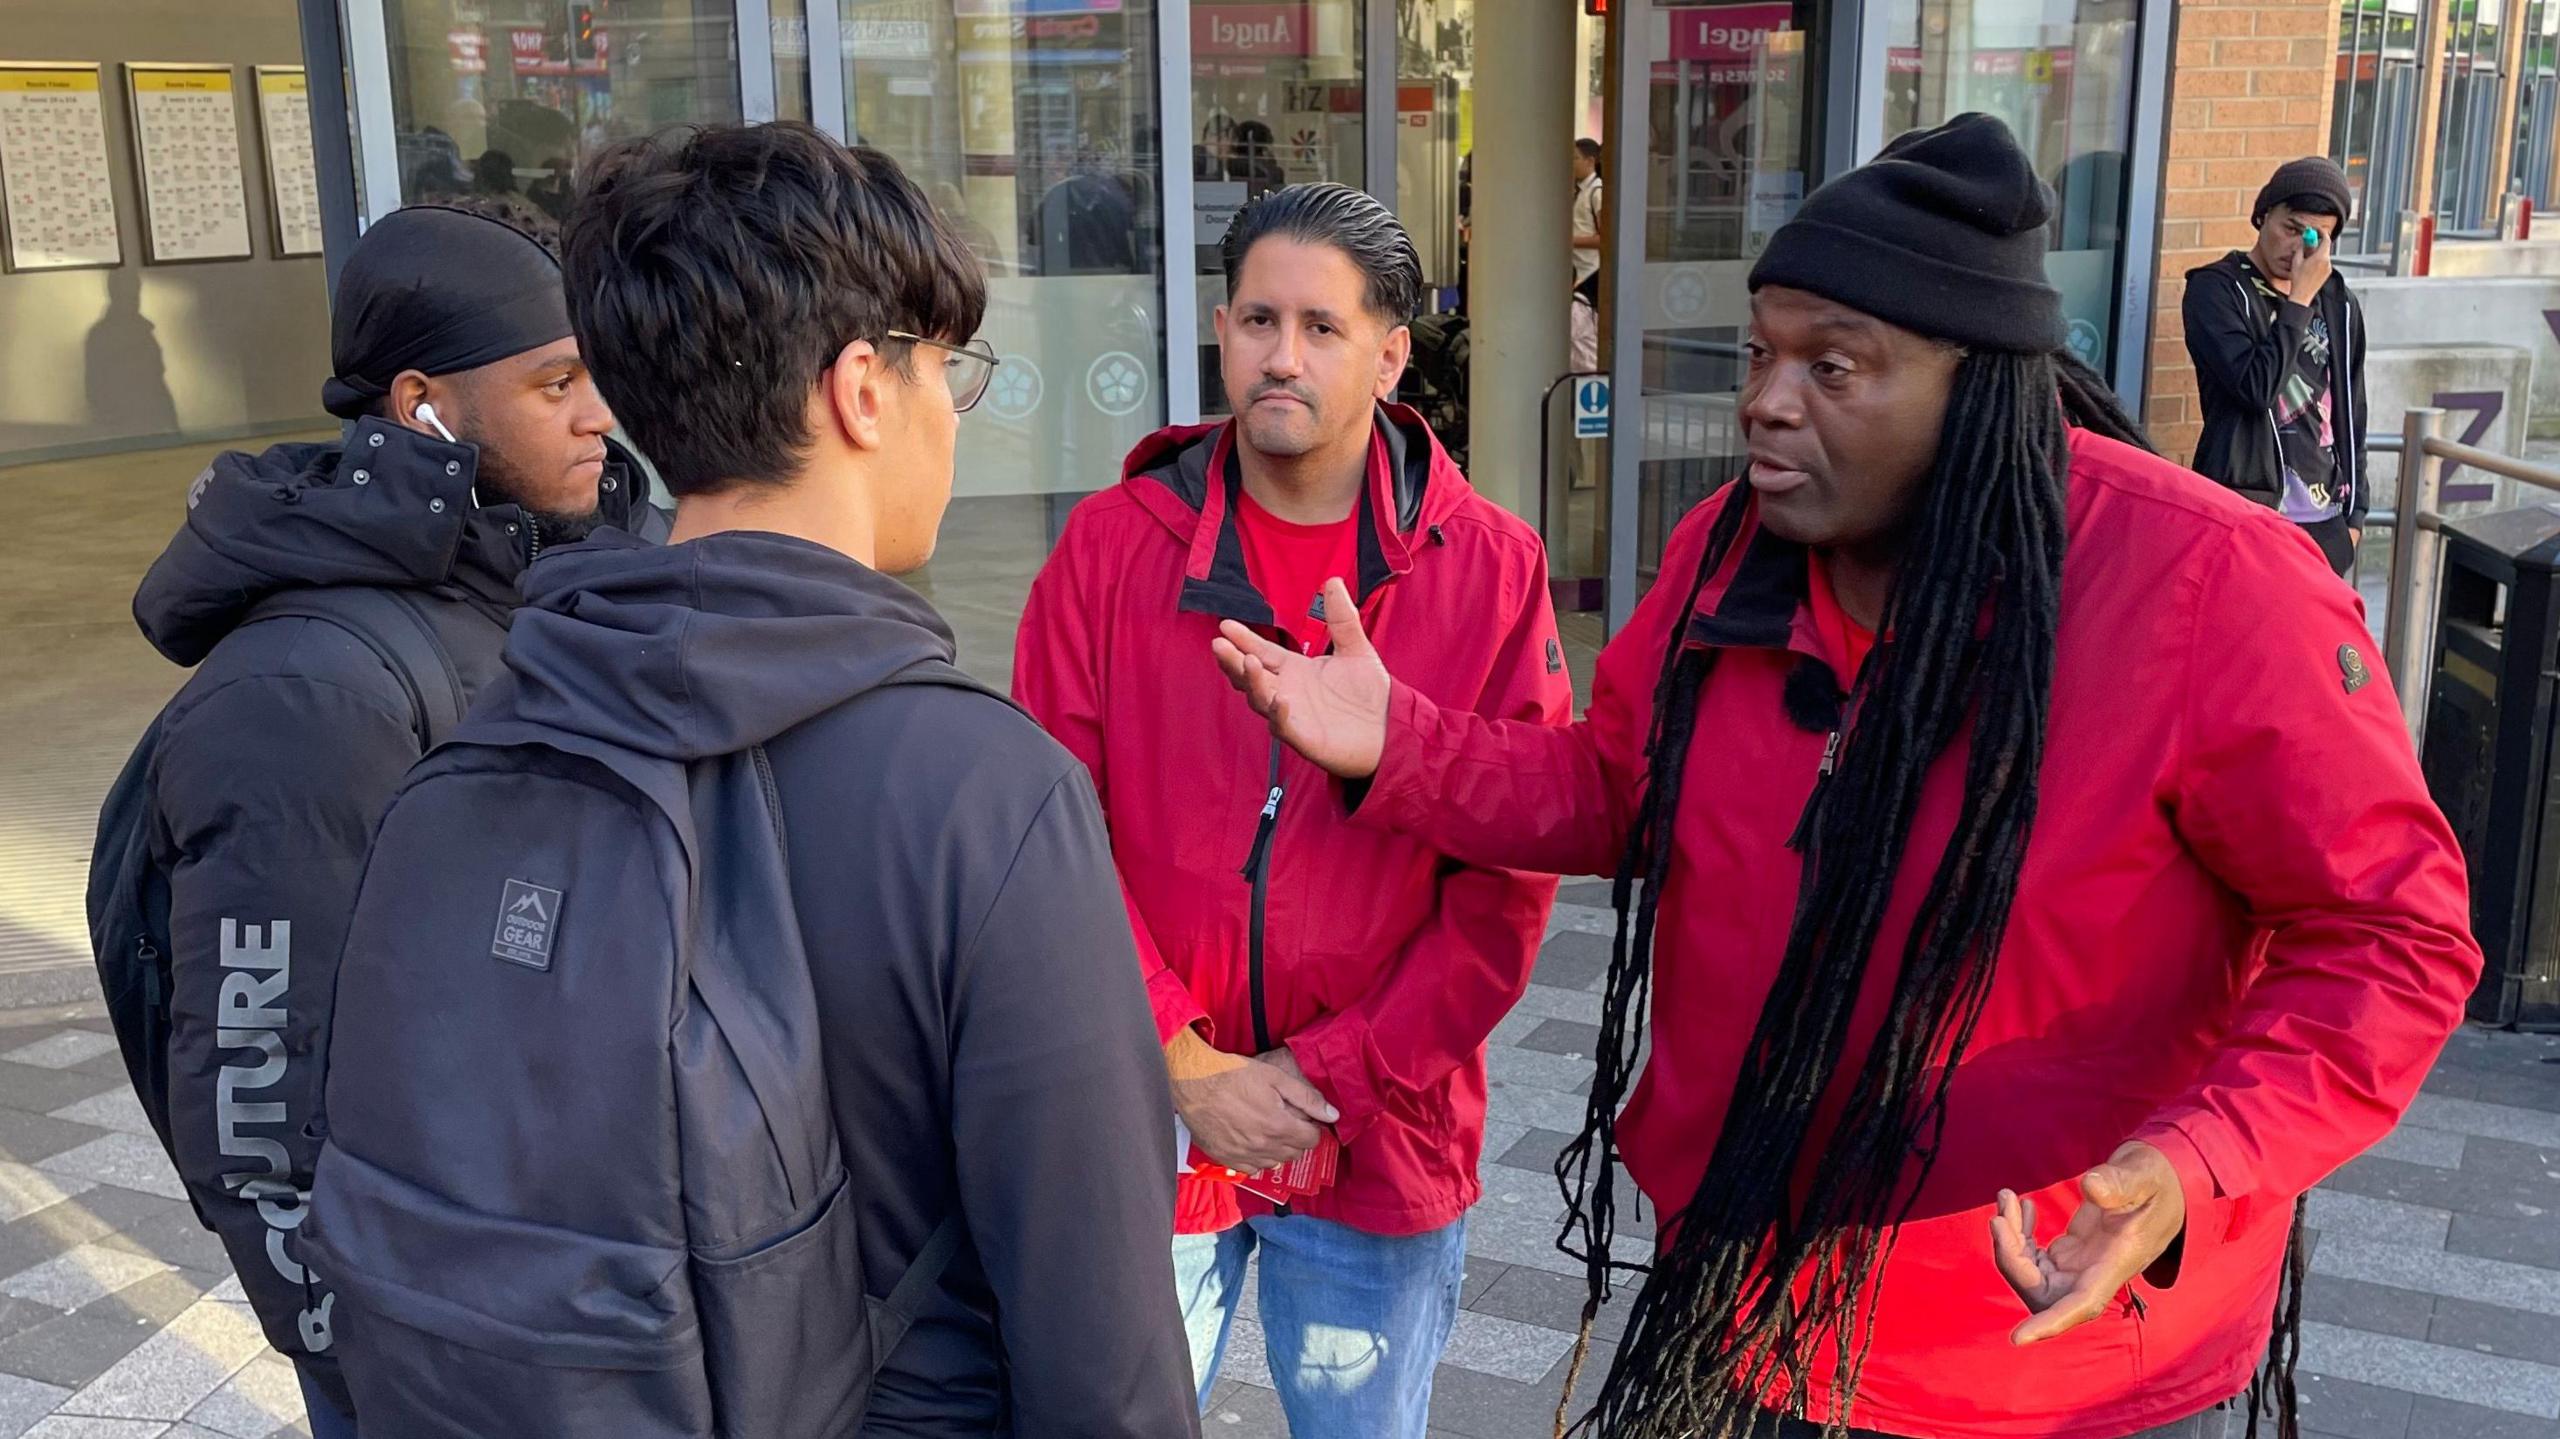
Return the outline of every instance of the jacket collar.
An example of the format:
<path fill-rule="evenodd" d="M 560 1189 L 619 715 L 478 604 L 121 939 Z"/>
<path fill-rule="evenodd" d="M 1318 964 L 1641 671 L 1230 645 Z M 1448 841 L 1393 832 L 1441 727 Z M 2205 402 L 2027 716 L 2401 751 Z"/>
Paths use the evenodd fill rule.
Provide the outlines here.
<path fill-rule="evenodd" d="M 1124 465 L 1124 479 L 1140 502 L 1189 544 L 1178 609 L 1268 628 L 1278 623 L 1273 606 L 1249 579 L 1236 518 L 1242 482 L 1232 419 L 1213 424 L 1170 428 L 1140 443 Z M 1380 404 L 1375 411 L 1366 479 L 1357 511 L 1358 549 L 1357 601 L 1364 606 L 1379 589 L 1411 569 L 1418 534 L 1445 517 L 1468 493 L 1465 482 L 1417 412 L 1399 404 Z"/>

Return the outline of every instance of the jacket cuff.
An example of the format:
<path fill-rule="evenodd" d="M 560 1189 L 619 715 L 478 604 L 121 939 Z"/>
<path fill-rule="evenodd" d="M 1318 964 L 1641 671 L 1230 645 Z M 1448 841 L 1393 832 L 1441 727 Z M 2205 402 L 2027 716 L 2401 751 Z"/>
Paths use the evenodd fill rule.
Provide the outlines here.
<path fill-rule="evenodd" d="M 2156 1289 L 2174 1287 L 2189 1249 L 2217 1244 L 2224 1236 L 2228 1214 L 2226 1197 L 2202 1151 L 2176 1123 L 2158 1120 L 2129 1136 L 2160 1151 L 2177 1175 L 2184 1202 L 2184 1226 L 2179 1236 L 2141 1278 Z"/>
<path fill-rule="evenodd" d="M 1379 766 L 1352 812 L 1354 823 L 1373 830 L 1410 831 L 1419 826 L 1435 787 L 1431 778 L 1435 758 L 1432 740 L 1441 725 L 1440 707 L 1412 686 L 1399 683 L 1391 688 Z"/>
<path fill-rule="evenodd" d="M 1204 1040 L 1214 1041 L 1214 1028 L 1203 1008 L 1181 980 L 1170 968 L 1157 969 L 1147 980 L 1148 995 L 1155 1022 L 1159 1047 L 1168 1043 L 1185 1027 L 1196 1027 Z"/>
<path fill-rule="evenodd" d="M 1371 1083 L 1366 1060 L 1366 1022 L 1355 1014 L 1347 1012 L 1332 1015 L 1285 1040 L 1285 1045 L 1308 1080 L 1340 1113 L 1333 1129 L 1346 1145 L 1368 1129 L 1383 1111 L 1383 1100 Z"/>

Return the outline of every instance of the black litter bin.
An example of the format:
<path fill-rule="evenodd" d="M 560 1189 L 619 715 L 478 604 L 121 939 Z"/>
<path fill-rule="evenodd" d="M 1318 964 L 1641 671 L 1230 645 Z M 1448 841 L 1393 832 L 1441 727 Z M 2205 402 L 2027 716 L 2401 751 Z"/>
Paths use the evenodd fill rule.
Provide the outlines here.
<path fill-rule="evenodd" d="M 2429 788 L 2451 822 L 2470 871 L 2473 925 L 2488 962 L 2468 1012 L 2478 1022 L 2536 1030 L 2560 1030 L 2560 783 L 2554 752 L 2560 707 L 2560 502 L 2446 522 L 2440 617 L 2422 761 Z"/>

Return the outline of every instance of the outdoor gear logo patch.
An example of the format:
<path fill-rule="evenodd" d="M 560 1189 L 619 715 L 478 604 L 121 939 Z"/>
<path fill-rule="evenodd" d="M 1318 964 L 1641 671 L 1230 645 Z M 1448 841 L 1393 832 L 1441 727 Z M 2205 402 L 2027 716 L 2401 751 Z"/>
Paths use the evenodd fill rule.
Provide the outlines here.
<path fill-rule="evenodd" d="M 1559 672 L 1565 667 L 1559 641 L 1551 636 L 1545 643 L 1546 672 L 1551 675 Z"/>
<path fill-rule="evenodd" d="M 2349 644 L 2339 646 L 2337 657 L 2342 674 L 2344 689 L 2349 694 L 2355 693 L 2370 683 L 2371 673 L 2355 646 Z"/>
<path fill-rule="evenodd" d="M 511 878 L 505 882 L 492 950 L 494 957 L 537 970 L 550 969 L 553 940 L 563 899 L 563 892 Z"/>

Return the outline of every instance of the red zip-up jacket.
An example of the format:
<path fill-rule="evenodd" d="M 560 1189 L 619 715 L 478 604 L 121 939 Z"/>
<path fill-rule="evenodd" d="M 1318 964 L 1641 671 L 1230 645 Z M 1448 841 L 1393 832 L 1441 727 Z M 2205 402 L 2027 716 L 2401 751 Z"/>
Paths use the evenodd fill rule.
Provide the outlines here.
<path fill-rule="evenodd" d="M 1208 648 L 1221 618 L 1271 629 L 1275 612 L 1247 575 L 1234 515 L 1241 479 L 1224 425 L 1168 428 L 1130 454 L 1121 483 L 1079 504 L 1031 591 L 1016 644 L 1015 696 L 1093 772 L 1131 909 L 1161 1039 L 1196 1024 L 1219 1049 L 1254 1055 L 1286 1043 L 1309 1080 L 1341 1111 L 1339 1180 L 1292 1209 L 1385 1236 L 1424 1232 L 1454 1222 L 1481 1195 L 1476 1173 L 1486 1114 L 1485 1039 L 1526 988 L 1554 896 L 1553 879 L 1459 862 L 1412 838 L 1352 826 L 1343 787 L 1275 742 L 1227 686 Z M 1549 599 L 1543 544 L 1526 524 L 1475 493 L 1412 409 L 1381 406 L 1359 516 L 1359 575 L 1347 576 L 1371 635 L 1402 677 L 1451 711 L 1552 726 L 1570 717 L 1570 691 Z M 1229 1186 L 1184 1180 L 1176 1199 L 1179 1232 L 1211 1232 L 1268 1207 Z"/>
<path fill-rule="evenodd" d="M 2464 862 L 2424 783 L 2356 599 L 2292 525 L 2166 460 L 2074 432 L 2057 667 L 2036 824 L 1986 1010 L 1952 1084 L 1938 1156 L 1866 1304 L 1874 1334 L 1850 1423 L 1930 1439 L 2113 1439 L 2190 1415 L 2241 1390 L 2264 1348 L 2294 1199 L 2393 1127 L 2459 1017 L 2483 962 L 2469 931 Z M 1752 502 L 1739 485 L 1689 516 L 1671 538 L 1658 583 L 1601 658 L 1589 717 L 1565 732 L 1483 722 L 1398 683 L 1381 768 L 1359 814 L 1464 858 L 1572 873 L 1614 866 L 1640 793 L 1655 679 L 1671 639 L 1720 650 L 1702 691 L 1656 939 L 1650 1058 L 1619 1129 L 1629 1171 L 1652 1203 L 1676 1215 L 1701 1180 L 1797 905 L 1801 857 L 1787 846 L 1813 788 L 1827 736 L 1790 720 L 1783 687 L 1803 656 L 1827 657 L 1805 607 L 1807 556 L 1750 518 L 1692 614 L 1678 614 L 1719 504 Z M 1988 1221 L 1999 1187 L 2033 1198 L 2048 1242 L 2078 1206 L 2077 1179 L 2131 1137 L 2160 1147 L 2188 1198 L 2183 1259 L 2167 1287 L 2137 1284 L 2103 1316 L 2053 1341 L 2017 1350 L 2007 1336 L 2026 1313 L 1991 1261 Z M 1830 1103 L 1835 1109 L 1879 1027 L 1909 929 L 1959 808 L 1963 733 L 1929 773 Z M 1816 1419 L 1834 1406 L 1827 1349 L 1808 1394 Z"/>

